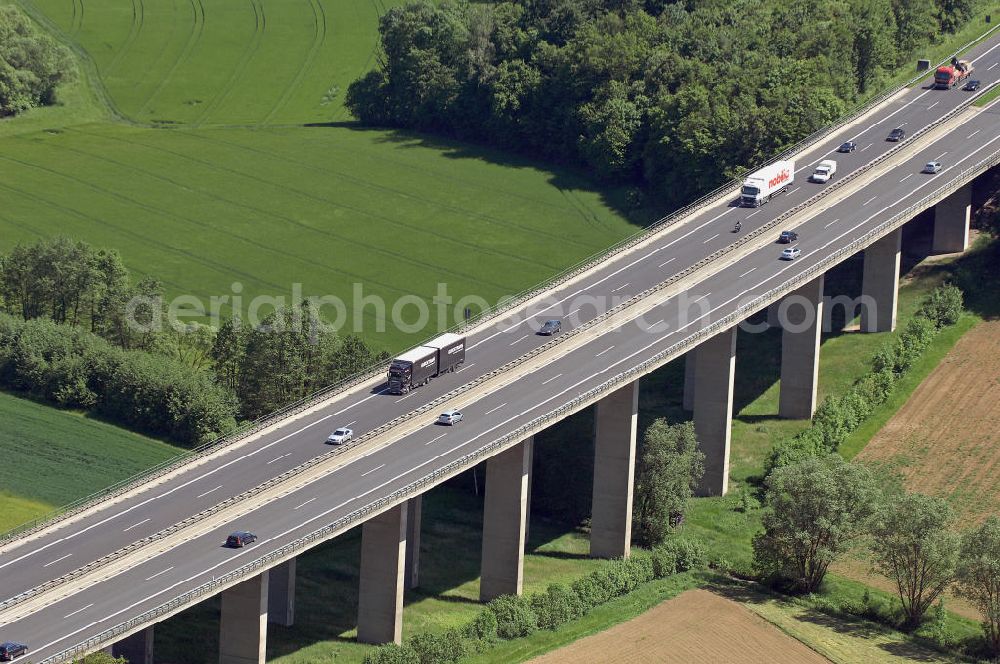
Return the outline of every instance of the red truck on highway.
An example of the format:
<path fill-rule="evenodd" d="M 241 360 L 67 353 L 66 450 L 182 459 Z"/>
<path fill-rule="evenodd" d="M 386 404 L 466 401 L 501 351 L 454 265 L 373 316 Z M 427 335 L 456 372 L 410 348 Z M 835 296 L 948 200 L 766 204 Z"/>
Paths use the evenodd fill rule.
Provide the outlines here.
<path fill-rule="evenodd" d="M 951 65 L 946 65 L 938 67 L 934 76 L 934 85 L 935 89 L 949 89 L 953 87 L 970 76 L 973 70 L 972 63 L 968 60 L 960 60 L 956 58 L 952 58 Z"/>

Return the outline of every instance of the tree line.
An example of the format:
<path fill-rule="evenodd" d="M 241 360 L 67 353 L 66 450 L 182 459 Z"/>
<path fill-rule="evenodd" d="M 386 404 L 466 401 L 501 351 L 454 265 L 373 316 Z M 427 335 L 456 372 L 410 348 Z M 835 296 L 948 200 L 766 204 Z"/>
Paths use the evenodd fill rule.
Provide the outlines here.
<path fill-rule="evenodd" d="M 425 0 L 390 9 L 380 20 L 381 51 L 378 67 L 351 84 L 345 102 L 350 111 L 364 124 L 414 129 L 477 142 L 557 162 L 583 165 L 604 181 L 636 185 L 660 199 L 671 205 L 691 200 L 841 116 L 847 108 L 884 84 L 893 72 L 941 34 L 954 31 L 972 16 L 976 0 L 787 0 L 676 2 L 668 0 L 513 0 L 485 3 L 457 0 L 436 5 Z"/>
<path fill-rule="evenodd" d="M 131 428 L 193 446 L 232 430 L 239 420 L 256 419 L 389 358 L 387 353 L 374 350 L 356 336 L 341 336 L 327 326 L 308 299 L 271 312 L 255 327 L 241 321 L 237 313 L 217 329 L 201 323 L 153 325 L 155 321 L 166 320 L 162 282 L 150 276 L 133 279 L 117 252 L 59 236 L 29 244 L 19 244 L 0 256 L 0 331 L 0 386 L 64 407 L 90 411 Z"/>
<path fill-rule="evenodd" d="M 69 50 L 38 29 L 25 14 L 12 5 L 0 6 L 0 117 L 16 115 L 33 107 L 53 104 L 56 100 L 57 86 L 75 75 Z"/>

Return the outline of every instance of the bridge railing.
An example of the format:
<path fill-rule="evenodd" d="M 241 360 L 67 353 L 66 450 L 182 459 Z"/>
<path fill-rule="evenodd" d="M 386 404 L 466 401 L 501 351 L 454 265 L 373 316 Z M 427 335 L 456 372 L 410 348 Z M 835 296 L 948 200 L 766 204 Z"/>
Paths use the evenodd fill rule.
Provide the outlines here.
<path fill-rule="evenodd" d="M 794 289 L 810 281 L 890 232 L 900 227 L 917 214 L 967 183 L 984 170 L 1000 164 L 1000 149 L 959 172 L 955 177 L 839 249 L 797 274 L 789 277 L 780 285 L 742 304 L 729 314 L 700 328 L 687 337 L 671 345 L 635 366 L 613 377 L 473 451 L 376 500 L 369 503 L 317 530 L 301 537 L 226 574 L 213 579 L 133 618 L 129 619 L 45 659 L 39 664 L 55 664 L 70 660 L 101 647 L 219 591 L 243 580 L 259 571 L 268 569 L 364 521 L 370 515 L 386 510 L 471 467 L 596 401 L 608 393 L 649 373 L 666 362 L 692 349 L 702 341 L 732 327 Z"/>
<path fill-rule="evenodd" d="M 242 425 L 232 432 L 196 447 L 189 451 L 156 465 L 9 530 L 0 535 L 0 546 L 80 513 L 98 502 L 121 495 L 172 472 L 182 466 L 260 432 L 281 420 L 308 410 L 341 393 L 376 380 L 386 372 L 386 364 L 378 363 L 349 378 L 322 389 L 283 408 Z M 547 280 L 509 298 L 502 304 L 480 313 L 471 319 L 449 329 L 459 332 L 484 324 L 509 312 L 535 297 L 570 280 L 644 241 L 653 235 L 677 223 L 701 207 L 715 203 L 735 194 L 742 181 L 734 179 L 610 247 L 580 261 Z M 886 91 L 857 106 L 848 114 L 787 148 L 764 165 L 789 157 L 839 131 L 842 127 L 873 109 L 886 100 L 928 76 L 930 72 L 921 72 L 903 84 Z M 1000 28 L 999 23 L 954 52 L 955 56 L 987 38 Z M 967 106 L 975 99 L 971 96 L 959 109 Z M 951 55 L 938 64 L 949 62 Z M 825 188 L 822 196 L 831 189 Z"/>

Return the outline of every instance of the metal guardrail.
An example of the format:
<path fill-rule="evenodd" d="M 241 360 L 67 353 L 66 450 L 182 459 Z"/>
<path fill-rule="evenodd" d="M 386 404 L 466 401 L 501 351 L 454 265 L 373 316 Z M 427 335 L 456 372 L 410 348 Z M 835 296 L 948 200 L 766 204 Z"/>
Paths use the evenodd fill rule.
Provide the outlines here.
<path fill-rule="evenodd" d="M 39 664 L 58 664 L 100 647 L 161 617 L 231 585 L 256 572 L 271 567 L 308 549 L 314 543 L 331 538 L 362 521 L 368 515 L 385 510 L 470 467 L 595 401 L 623 384 L 635 380 L 694 347 L 701 341 L 733 326 L 799 286 L 810 281 L 887 233 L 899 227 L 927 207 L 968 182 L 983 170 L 1000 164 L 1000 149 L 961 172 L 956 177 L 841 248 L 828 255 L 816 264 L 787 279 L 780 285 L 737 307 L 734 311 L 702 328 L 631 368 L 590 389 L 567 402 L 485 445 L 429 473 L 421 478 L 330 523 L 226 574 L 203 584 L 135 617 L 121 623 L 43 660 Z"/>
<path fill-rule="evenodd" d="M 190 451 L 145 470 L 16 527 L 0 535 L 0 546 L 82 512 L 97 502 L 118 496 L 165 475 L 182 466 L 251 436 L 281 420 L 309 409 L 338 394 L 377 378 L 385 373 L 386 365 L 379 363 L 363 370 L 356 375 L 321 390 L 275 412 L 256 419 L 221 437 L 196 447 Z M 501 305 L 483 312 L 467 322 L 451 327 L 450 331 L 464 331 L 497 318 L 547 290 L 551 290 L 673 225 L 699 208 L 716 202 L 734 194 L 740 185 L 740 180 L 734 179 L 691 203 L 654 222 L 644 229 L 612 246 L 578 262 L 546 281 L 509 298 Z M 876 107 L 894 95 L 929 75 L 923 71 L 901 85 L 884 92 L 860 105 L 844 116 L 786 149 L 762 166 L 784 159 L 835 133 L 843 127 Z M 956 55 L 986 39 L 999 29 L 997 25 L 955 51 Z M 948 62 L 951 56 L 940 61 Z"/>

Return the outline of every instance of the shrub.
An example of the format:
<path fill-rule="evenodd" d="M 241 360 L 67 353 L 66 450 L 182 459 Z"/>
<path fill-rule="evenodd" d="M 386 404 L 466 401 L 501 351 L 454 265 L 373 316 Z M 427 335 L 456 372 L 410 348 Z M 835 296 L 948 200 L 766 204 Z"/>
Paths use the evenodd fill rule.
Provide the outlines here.
<path fill-rule="evenodd" d="M 491 601 L 487 606 L 495 615 L 497 623 L 497 633 L 500 639 L 512 639 L 527 636 L 538 629 L 538 618 L 531 606 L 530 601 L 524 597 L 512 595 L 504 595 Z"/>
<path fill-rule="evenodd" d="M 364 659 L 364 664 L 420 664 L 421 660 L 416 651 L 408 645 L 387 644 L 369 650 Z"/>
<path fill-rule="evenodd" d="M 660 579 L 671 576 L 677 572 L 677 553 L 674 547 L 665 545 L 661 545 L 654 548 L 651 553 L 651 557 L 655 578 Z"/>
<path fill-rule="evenodd" d="M 764 465 L 765 476 L 769 476 L 774 470 L 794 464 L 806 458 L 819 455 L 826 451 L 822 442 L 823 438 L 818 426 L 815 425 L 792 438 L 779 440 L 769 453 Z"/>
<path fill-rule="evenodd" d="M 708 558 L 707 553 L 703 545 L 699 542 L 680 536 L 669 538 L 661 548 L 672 552 L 675 557 L 677 571 L 681 572 L 693 569 L 702 568 L 707 565 Z"/>
<path fill-rule="evenodd" d="M 602 594 L 602 588 L 593 577 L 591 574 L 574 581 L 571 585 L 572 591 L 576 594 L 580 601 L 582 607 L 587 610 L 603 603 L 608 600 Z"/>
<path fill-rule="evenodd" d="M 633 588 L 653 580 L 655 576 L 652 559 L 647 555 L 634 555 L 622 562 L 625 570 L 630 578 Z"/>
<path fill-rule="evenodd" d="M 145 432 L 168 437 L 180 443 L 199 444 L 229 430 L 235 425 L 236 404 L 232 393 L 215 383 L 209 375 L 191 368 L 175 360 L 143 351 L 127 351 L 113 346 L 103 339 L 82 329 L 44 319 L 21 321 L 0 313 L 0 385 L 63 406 L 92 410 L 117 423 Z"/>
<path fill-rule="evenodd" d="M 936 327 L 940 328 L 957 323 L 962 313 L 964 302 L 962 290 L 953 284 L 943 284 L 930 293 L 921 304 L 918 314 L 933 322 Z"/>
<path fill-rule="evenodd" d="M 420 664 L 445 664 L 458 661 L 468 653 L 461 633 L 457 630 L 451 629 L 441 633 L 423 633 L 415 635 L 409 640 L 409 645 L 418 656 Z"/>
<path fill-rule="evenodd" d="M 466 638 L 477 641 L 483 644 L 491 644 L 498 639 L 498 624 L 496 614 L 488 608 L 481 611 L 477 614 L 476 618 L 465 627 L 464 632 Z"/>
<path fill-rule="evenodd" d="M 545 593 L 536 594 L 531 597 L 531 605 L 537 616 L 539 629 L 555 630 L 560 626 L 583 615 L 584 609 L 582 603 L 576 594 L 563 585 L 559 584 L 551 584 Z"/>

